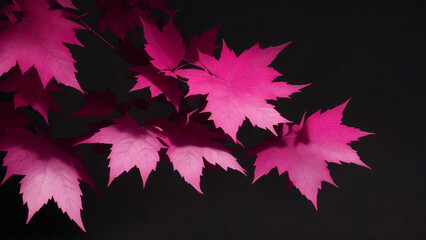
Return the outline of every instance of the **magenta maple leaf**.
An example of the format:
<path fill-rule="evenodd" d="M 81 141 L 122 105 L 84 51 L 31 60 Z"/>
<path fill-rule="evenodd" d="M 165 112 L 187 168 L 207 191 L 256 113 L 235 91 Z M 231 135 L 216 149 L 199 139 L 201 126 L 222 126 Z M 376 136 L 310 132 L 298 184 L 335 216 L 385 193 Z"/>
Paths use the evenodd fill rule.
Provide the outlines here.
<path fill-rule="evenodd" d="M 102 7 L 102 14 L 100 22 L 100 29 L 102 33 L 107 27 L 113 31 L 121 40 L 125 40 L 125 33 L 128 31 L 133 32 L 133 25 L 135 24 L 139 26 L 141 25 L 138 15 L 132 11 L 136 8 L 135 5 L 139 0 L 97 0 Z"/>
<path fill-rule="evenodd" d="M 24 112 L 23 112 L 19 109 L 15 109 L 14 104 L 11 102 L 4 102 L 0 101 L 0 111 L 1 115 L 0 120 L 0 129 L 13 128 L 25 128 L 31 125 L 32 122 L 30 121 Z"/>
<path fill-rule="evenodd" d="M 166 2 L 167 4 L 168 0 L 143 0 L 143 4 L 150 7 L 158 10 L 166 14 L 172 14 L 174 11 L 170 9 L 166 6 Z"/>
<path fill-rule="evenodd" d="M 15 13 L 17 13 L 21 11 L 19 4 L 14 0 L 14 1 L 10 3 L 12 4 L 8 4 L 6 3 L 1 10 L 1 13 L 2 15 L 5 14 L 7 18 L 8 18 L 11 23 L 14 23 L 18 21 L 19 20 L 17 16 L 15 16 Z"/>
<path fill-rule="evenodd" d="M 29 210 L 27 223 L 31 220 L 32 216 L 45 204 L 52 198 L 57 204 L 59 208 L 69 216 L 71 220 L 75 221 L 80 228 L 84 230 L 80 212 L 82 209 L 82 204 L 81 199 L 82 193 L 79 187 L 79 180 L 91 182 L 87 172 L 79 161 L 74 156 L 63 150 L 42 136 L 36 135 L 29 131 L 24 129 L 6 129 L 7 134 L 0 137 L 0 151 L 8 151 L 3 161 L 3 165 L 7 167 L 6 175 L 2 183 L 8 179 L 11 175 L 25 175 L 21 181 L 21 188 L 20 192 L 23 198 L 23 202 L 27 204 Z"/>
<path fill-rule="evenodd" d="M 141 21 L 143 25 L 144 36 L 147 42 L 145 45 L 145 51 L 154 59 L 150 62 L 158 69 L 165 72 L 167 74 L 172 74 L 171 72 L 177 67 L 182 60 L 185 55 L 185 48 L 183 44 L 183 39 L 179 32 L 176 28 L 173 22 L 173 15 L 172 15 L 165 26 L 164 25 L 161 32 L 156 25 L 141 17 Z"/>
<path fill-rule="evenodd" d="M 254 181 L 265 175 L 276 166 L 280 175 L 287 171 L 290 179 L 294 186 L 299 189 L 302 194 L 314 204 L 317 209 L 317 193 L 321 186 L 322 180 L 335 185 L 329 173 L 327 166 L 327 162 L 340 164 L 341 162 L 357 164 L 368 168 L 359 158 L 356 152 L 347 144 L 371 133 L 365 132 L 355 128 L 346 126 L 341 124 L 342 114 L 347 102 L 323 113 L 317 112 L 308 118 L 299 125 L 293 125 L 289 131 L 280 138 L 267 141 L 258 146 L 253 152 L 257 157 L 255 164 Z"/>
<path fill-rule="evenodd" d="M 290 85 L 284 82 L 271 82 L 280 74 L 272 68 L 268 66 L 275 58 L 279 52 L 283 50 L 288 44 L 261 49 L 256 45 L 245 51 L 238 58 L 234 52 L 229 50 L 224 41 L 221 56 L 219 60 L 205 54 L 199 52 L 199 60 L 196 64 L 204 69 L 179 69 L 174 73 L 188 79 L 189 91 L 188 95 L 207 94 L 207 98 L 208 102 L 206 107 L 203 111 L 211 112 L 211 119 L 215 122 L 216 126 L 221 128 L 236 141 L 236 137 L 238 129 L 247 117 L 253 125 L 257 125 L 261 128 L 273 129 L 273 125 L 283 122 L 289 122 L 274 109 L 274 106 L 266 102 L 266 100 L 273 100 L 279 97 L 288 97 L 293 93 L 307 85 Z"/>
<path fill-rule="evenodd" d="M 198 51 L 199 51 L 208 55 L 212 55 L 214 52 L 219 46 L 220 45 L 215 44 L 215 42 L 217 38 L 218 31 L 220 26 L 215 27 L 215 28 L 205 31 L 199 36 L 194 35 L 189 41 L 187 48 L 185 57 L 184 58 L 188 61 L 194 62 L 198 60 L 199 59 L 198 55 Z"/>
<path fill-rule="evenodd" d="M 44 88 L 50 82 L 53 76 L 58 82 L 82 91 L 75 76 L 76 70 L 74 66 L 74 61 L 69 50 L 63 43 L 81 45 L 75 35 L 75 29 L 84 29 L 79 24 L 62 17 L 63 11 L 59 9 L 55 10 L 49 10 L 49 4 L 44 0 L 35 0 L 33 1 L 18 1 L 23 17 L 17 22 L 8 24 L 7 27 L 0 32 L 0 75 L 8 71 L 18 63 L 23 73 L 27 71 L 33 66 L 37 69 Z"/>
<path fill-rule="evenodd" d="M 89 91 L 85 98 L 88 103 L 69 116 L 70 117 L 99 117 L 107 115 L 108 116 L 113 112 L 116 101 L 116 94 L 109 90 L 105 92 L 101 92 Z"/>
<path fill-rule="evenodd" d="M 150 57 L 143 48 L 139 48 L 134 45 L 131 41 L 127 39 L 123 41 L 119 41 L 118 46 L 119 52 L 122 57 L 129 63 L 134 66 L 145 65 L 151 64 L 149 62 Z"/>
<path fill-rule="evenodd" d="M 47 0 L 51 2 L 55 2 L 57 3 L 61 6 L 65 8 L 73 9 L 76 10 L 77 8 L 73 5 L 72 0 Z"/>
<path fill-rule="evenodd" d="M 218 165 L 227 170 L 227 168 L 233 169 L 245 173 L 244 169 L 239 165 L 235 158 L 230 154 L 228 150 L 219 143 L 212 141 L 212 138 L 217 136 L 202 125 L 190 120 L 188 122 L 185 126 L 180 125 L 163 119 L 159 119 L 154 123 L 163 130 L 165 137 L 161 139 L 168 145 L 167 154 L 174 167 L 186 181 L 195 188 L 198 192 L 202 193 L 200 186 L 200 179 L 204 165 L 203 159 L 213 165 Z"/>
<path fill-rule="evenodd" d="M 160 160 L 158 152 L 163 146 L 158 139 L 160 132 L 158 129 L 148 126 L 140 126 L 128 113 L 124 118 L 114 119 L 117 124 L 103 128 L 91 137 L 77 144 L 94 143 L 112 144 L 111 151 L 109 156 L 110 160 L 109 164 L 110 172 L 110 177 L 108 185 L 123 172 L 127 172 L 135 166 L 139 169 L 144 185 L 151 171 L 155 170 L 158 161 Z"/>
<path fill-rule="evenodd" d="M 56 105 L 56 100 L 44 89 L 36 70 L 33 68 L 31 68 L 26 72 L 23 75 L 18 67 L 15 67 L 10 70 L 10 74 L 8 78 L 4 81 L 0 81 L 0 90 L 8 92 L 17 91 L 14 96 L 14 102 L 16 108 L 21 107 L 25 107 L 29 105 L 35 110 L 39 112 L 48 123 L 48 110 L 55 111 L 59 111 Z"/>
<path fill-rule="evenodd" d="M 155 97 L 161 94 L 165 95 L 168 101 L 170 101 L 177 110 L 179 110 L 179 105 L 180 101 L 184 95 L 175 79 L 165 75 L 159 71 L 151 65 L 146 66 L 140 66 L 132 68 L 131 70 L 141 74 L 136 75 L 137 81 L 136 85 L 129 91 L 133 91 L 149 87 L 151 92 L 151 97 Z"/>

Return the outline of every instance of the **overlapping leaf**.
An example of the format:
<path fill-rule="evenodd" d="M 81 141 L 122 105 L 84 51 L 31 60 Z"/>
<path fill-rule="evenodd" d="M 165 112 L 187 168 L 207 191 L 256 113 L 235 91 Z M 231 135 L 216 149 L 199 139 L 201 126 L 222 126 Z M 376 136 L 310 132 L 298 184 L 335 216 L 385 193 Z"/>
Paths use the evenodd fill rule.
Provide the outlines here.
<path fill-rule="evenodd" d="M 56 101 L 43 87 L 37 72 L 34 68 L 30 68 L 26 73 L 22 74 L 19 68 L 15 67 L 10 71 L 9 77 L 5 80 L 0 82 L 0 90 L 8 92 L 16 91 L 14 98 L 15 107 L 25 107 L 30 105 L 35 110 L 39 112 L 48 123 L 48 110 L 52 110 L 56 111 L 60 110 L 56 106 Z"/>
<path fill-rule="evenodd" d="M 62 7 L 72 9 L 78 9 L 73 5 L 72 0 L 56 0 L 56 2 L 62 6 Z"/>
<path fill-rule="evenodd" d="M 314 204 L 317 209 L 317 193 L 321 186 L 322 180 L 335 185 L 331 177 L 327 168 L 327 162 L 340 164 L 341 162 L 352 163 L 362 166 L 367 167 L 359 158 L 355 150 L 347 145 L 349 142 L 356 141 L 361 137 L 371 134 L 352 127 L 348 127 L 341 124 L 342 114 L 347 102 L 323 113 L 317 112 L 312 115 L 299 125 L 293 125 L 291 129 L 280 138 L 275 139 L 264 142 L 252 152 L 258 156 L 255 163 L 254 181 L 266 174 L 277 166 L 279 175 L 287 172 L 290 179 L 294 186 Z"/>
<path fill-rule="evenodd" d="M 132 10 L 136 9 L 135 5 L 139 0 L 97 0 L 102 9 L 102 14 L 100 22 L 100 30 L 104 31 L 107 27 L 113 31 L 121 40 L 125 40 L 125 33 L 128 31 L 133 31 L 133 25 L 140 25 L 140 21 L 138 16 Z"/>
<path fill-rule="evenodd" d="M 26 128 L 31 125 L 32 122 L 27 117 L 24 112 L 20 111 L 20 109 L 15 109 L 13 102 L 0 102 L 0 111 L 1 115 L 0 120 L 0 130 L 10 128 Z M 1 130 L 0 133 L 1 135 Z"/>
<path fill-rule="evenodd" d="M 127 172 L 135 166 L 139 169 L 144 185 L 151 171 L 155 170 L 159 158 L 158 151 L 162 149 L 162 144 L 157 139 L 159 136 L 159 131 L 152 127 L 140 126 L 130 115 L 126 115 L 126 117 L 114 120 L 117 124 L 103 128 L 91 137 L 79 143 L 79 144 L 90 143 L 95 143 L 112 144 L 111 151 L 109 156 L 110 160 L 109 164 L 110 172 L 110 177 L 108 185 L 123 172 Z"/>
<path fill-rule="evenodd" d="M 0 151 L 8 151 L 3 161 L 3 165 L 7 167 L 7 171 L 3 182 L 8 179 L 11 175 L 23 175 L 20 192 L 23 198 L 23 202 L 27 204 L 29 211 L 27 220 L 27 224 L 36 212 L 52 198 L 57 204 L 59 208 L 69 216 L 71 220 L 75 221 L 80 228 L 84 230 L 83 224 L 80 213 L 82 209 L 82 204 L 81 199 L 82 193 L 79 187 L 79 180 L 85 181 L 91 183 L 87 172 L 83 167 L 77 158 L 57 146 L 45 138 L 23 129 L 9 128 L 6 135 L 0 137 Z"/>
<path fill-rule="evenodd" d="M 207 95 L 208 104 L 204 110 L 211 113 L 211 119 L 215 121 L 216 126 L 221 128 L 227 133 L 236 141 L 236 136 L 238 129 L 246 118 L 261 128 L 273 129 L 273 125 L 283 122 L 288 122 L 275 110 L 273 105 L 267 103 L 266 100 L 273 100 L 279 97 L 284 98 L 289 96 L 306 85 L 290 85 L 284 82 L 271 82 L 280 74 L 268 65 L 274 60 L 278 53 L 282 51 L 287 44 L 275 47 L 271 47 L 261 50 L 257 44 L 237 57 L 234 52 L 229 50 L 224 42 L 221 55 L 218 60 L 199 51 L 199 60 L 196 64 L 204 69 L 181 69 L 176 71 L 176 74 L 188 79 L 189 91 L 189 95 L 203 94 Z"/>
<path fill-rule="evenodd" d="M 190 120 L 185 126 L 180 125 L 163 119 L 158 119 L 155 124 L 163 130 L 165 136 L 163 139 L 168 146 L 167 154 L 174 167 L 186 181 L 194 187 L 197 191 L 201 193 L 200 180 L 204 166 L 203 158 L 212 165 L 218 165 L 225 169 L 233 169 L 245 173 L 244 169 L 239 165 L 235 158 L 229 152 L 229 151 L 220 144 L 211 140 L 212 138 L 217 136 L 202 125 Z"/>
<path fill-rule="evenodd" d="M 49 10 L 49 4 L 44 0 L 34 0 L 30 1 L 18 1 L 21 11 L 23 17 L 18 21 L 14 23 L 9 23 L 0 33 L 0 75 L 8 71 L 17 64 L 24 73 L 34 66 L 38 73 L 44 87 L 50 82 L 53 76 L 60 83 L 77 89 L 82 91 L 75 76 L 76 70 L 74 66 L 74 61 L 69 50 L 63 43 L 81 45 L 75 35 L 75 29 L 84 29 L 78 24 L 63 17 L 62 18 L 63 10 Z"/>
<path fill-rule="evenodd" d="M 219 46 L 220 45 L 215 44 L 217 37 L 219 26 L 218 26 L 214 28 L 203 32 L 202 34 L 198 36 L 196 35 L 192 37 L 189 41 L 186 52 L 185 56 L 185 60 L 193 62 L 198 60 L 199 59 L 198 55 L 198 51 L 208 55 L 212 55 L 214 52 Z"/>
<path fill-rule="evenodd" d="M 175 79 L 165 75 L 157 70 L 151 65 L 146 66 L 140 66 L 132 68 L 132 70 L 140 74 L 136 75 L 137 82 L 131 90 L 132 91 L 149 87 L 151 93 L 151 97 L 155 97 L 161 94 L 165 95 L 168 101 L 170 101 L 177 110 L 179 110 L 179 103 L 184 95 Z"/>
<path fill-rule="evenodd" d="M 116 94 L 115 94 L 108 90 L 107 92 L 101 92 L 89 91 L 85 98 L 88 103 L 72 114 L 71 113 L 70 117 L 95 117 L 108 116 L 113 112 L 116 101 Z"/>
<path fill-rule="evenodd" d="M 118 47 L 120 54 L 135 67 L 131 69 L 136 72 L 137 82 L 132 91 L 149 87 L 153 98 L 163 93 L 178 111 L 179 104 L 184 95 L 176 79 L 178 75 L 187 79 L 189 87 L 189 100 L 200 93 L 208 100 L 198 104 L 200 110 L 211 113 L 210 117 L 216 125 L 237 142 L 237 131 L 247 117 L 253 125 L 270 130 L 279 123 L 285 123 L 279 137 L 265 141 L 251 153 L 257 154 L 254 182 L 277 166 L 279 174 L 288 173 L 289 181 L 317 207 L 317 193 L 323 181 L 334 184 L 327 168 L 327 162 L 340 163 L 354 163 L 365 167 L 354 150 L 346 144 L 370 133 L 342 125 L 341 120 L 346 103 L 323 113 L 317 112 L 298 125 L 287 126 L 286 121 L 267 101 L 288 97 L 307 85 L 290 85 L 284 82 L 274 81 L 280 74 L 269 65 L 288 44 L 261 49 L 257 44 L 238 56 L 223 43 L 220 59 L 209 56 L 219 47 L 215 43 L 217 37 L 218 27 L 193 37 L 184 45 L 182 37 L 173 22 L 173 14 L 165 25 L 161 28 L 146 16 L 151 7 L 169 15 L 173 12 L 165 4 L 166 0 L 97 0 L 102 12 L 100 23 L 101 32 L 109 27 L 121 40 Z M 58 145 L 44 137 L 23 129 L 31 124 L 27 117 L 15 108 L 30 105 L 47 120 L 47 110 L 54 110 L 55 100 L 44 90 L 53 77 L 58 82 L 82 91 L 75 76 L 76 71 L 71 53 L 64 43 L 80 45 L 74 33 L 83 27 L 65 17 L 73 16 L 70 9 L 76 9 L 71 0 L 17 0 L 5 5 L 1 12 L 0 31 L 0 75 L 9 72 L 8 79 L 0 82 L 0 90 L 9 92 L 16 91 L 13 102 L 0 102 L 0 151 L 8 152 L 3 161 L 8 170 L 3 182 L 13 175 L 22 175 L 21 192 L 29 209 L 28 222 L 37 211 L 52 198 L 64 212 L 84 230 L 80 214 L 82 207 L 79 180 L 93 184 L 70 143 Z M 162 118 L 140 126 L 130 115 L 115 120 L 115 126 L 109 121 L 99 122 L 81 138 L 80 144 L 88 143 L 111 144 L 109 185 L 115 178 L 135 167 L 139 169 L 144 185 L 160 159 L 159 151 L 165 148 L 172 164 L 186 182 L 202 193 L 200 184 L 203 168 L 219 165 L 223 168 L 245 172 L 228 150 L 215 140 L 218 136 L 201 124 L 194 121 L 194 107 L 182 105 L 188 113 L 183 125 Z M 110 115 L 114 110 L 123 113 L 135 106 L 143 106 L 148 112 L 145 100 L 141 99 L 117 103 L 116 94 L 91 92 L 86 97 L 88 104 L 70 116 L 94 117 Z M 144 51 L 137 48 L 125 38 L 126 31 L 132 31 L 134 24 L 142 26 L 146 42 Z M 192 63 L 197 67 L 179 66 L 182 60 Z"/>
<path fill-rule="evenodd" d="M 166 14 L 172 14 L 173 12 L 173 10 L 169 9 L 166 5 L 166 3 L 170 0 L 143 0 L 143 4 L 151 8 L 152 8 L 156 9 Z"/>
<path fill-rule="evenodd" d="M 179 32 L 176 28 L 173 22 L 173 15 L 172 15 L 165 26 L 164 25 L 161 31 L 160 31 L 155 24 L 145 19 L 141 18 L 142 24 L 143 24 L 144 36 L 147 42 L 145 45 L 145 50 L 153 59 L 151 62 L 156 68 L 169 74 L 173 75 L 171 72 L 177 68 L 179 64 L 182 60 L 185 55 L 185 48 L 183 44 L 183 39 Z"/>

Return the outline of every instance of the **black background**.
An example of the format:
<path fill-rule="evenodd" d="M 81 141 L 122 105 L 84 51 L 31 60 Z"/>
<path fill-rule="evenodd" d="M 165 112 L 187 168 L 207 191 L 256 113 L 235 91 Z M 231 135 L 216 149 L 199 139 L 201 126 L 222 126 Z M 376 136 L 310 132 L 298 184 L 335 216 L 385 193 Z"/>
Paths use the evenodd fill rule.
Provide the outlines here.
<path fill-rule="evenodd" d="M 295 188 L 285 192 L 285 176 L 278 176 L 276 169 L 252 185 L 254 158 L 242 158 L 243 152 L 235 153 L 240 163 L 248 172 L 248 178 L 234 171 L 204 170 L 201 185 L 204 195 L 199 194 L 181 179 L 170 163 L 160 162 L 157 170 L 151 174 L 144 189 L 138 171 L 134 169 L 118 178 L 108 188 L 107 153 L 100 155 L 87 154 L 89 148 L 80 150 L 90 159 L 86 165 L 102 197 L 97 196 L 85 183 L 81 185 L 84 194 L 82 216 L 87 232 L 83 232 L 51 201 L 36 214 L 29 224 L 25 225 L 28 210 L 19 194 L 19 176 L 14 176 L 0 187 L 0 238 L 105 239 L 144 239 L 175 238 L 198 239 L 239 238 L 252 239 L 389 239 L 395 237 L 406 239 L 422 239 L 426 237 L 425 180 L 425 108 L 421 101 L 424 97 L 425 65 L 423 46 L 425 42 L 424 10 L 419 2 L 403 1 L 229 1 L 183 1 L 172 0 L 169 6 L 174 9 L 182 9 L 175 15 L 175 23 L 182 34 L 191 36 L 220 24 L 219 38 L 224 38 L 228 46 L 239 54 L 259 41 L 262 47 L 293 41 L 271 65 L 284 75 L 282 79 L 293 84 L 313 83 L 290 100 L 279 100 L 278 109 L 287 119 L 299 122 L 304 112 L 310 114 L 319 109 L 333 108 L 350 98 L 342 123 L 376 133 L 351 144 L 371 170 L 350 164 L 330 165 L 331 174 L 339 189 L 324 183 L 318 195 L 318 211 Z M 86 48 L 71 47 L 79 73 L 77 77 L 83 87 L 101 90 L 107 86 L 117 93 L 131 88 L 133 81 L 127 78 L 129 65 L 90 32 L 82 32 L 77 35 Z M 83 118 L 67 119 L 59 113 L 48 113 L 55 136 L 70 136 L 84 132 L 89 121 Z M 56 95 L 60 107 L 68 115 L 84 104 L 83 97 L 77 91 L 71 90 Z M 249 146 L 259 143 L 265 134 L 258 129 L 245 128 L 239 134 L 241 141 Z M 94 30 L 99 30 L 98 11 L 83 18 Z M 74 0 L 81 13 L 91 10 L 95 5 L 89 1 Z M 117 39 L 110 31 L 101 34 L 109 41 L 116 45 Z M 5 168 L 1 168 L 0 179 L 5 173 Z M 142 39 L 130 33 L 129 38 Z"/>

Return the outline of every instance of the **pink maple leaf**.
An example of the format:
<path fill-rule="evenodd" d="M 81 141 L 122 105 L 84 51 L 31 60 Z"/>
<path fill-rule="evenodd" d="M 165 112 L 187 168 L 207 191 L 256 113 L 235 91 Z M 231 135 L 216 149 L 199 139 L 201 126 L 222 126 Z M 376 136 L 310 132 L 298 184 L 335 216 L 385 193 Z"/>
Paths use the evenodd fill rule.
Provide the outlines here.
<path fill-rule="evenodd" d="M 17 22 L 8 24 L 7 27 L 0 32 L 0 75 L 8 71 L 18 63 L 23 73 L 27 71 L 33 66 L 37 69 L 44 88 L 50 82 L 53 76 L 58 82 L 82 91 L 75 76 L 76 70 L 74 66 L 74 61 L 69 50 L 63 43 L 81 45 L 75 35 L 75 29 L 84 29 L 80 25 L 63 17 L 63 11 L 59 9 L 55 10 L 49 10 L 49 4 L 44 0 L 34 0 L 32 1 L 18 1 L 23 17 Z"/>
<path fill-rule="evenodd" d="M 136 75 L 137 81 L 136 85 L 129 91 L 133 91 L 149 87 L 151 93 L 151 97 L 155 97 L 161 94 L 165 95 L 168 101 L 170 101 L 177 110 L 179 110 L 179 105 L 180 101 L 184 95 L 175 79 L 165 75 L 157 70 L 151 65 L 146 66 L 138 66 L 131 69 L 140 74 Z"/>
<path fill-rule="evenodd" d="M 79 180 L 85 181 L 90 184 L 91 182 L 87 172 L 77 158 L 67 152 L 43 137 L 24 129 L 6 129 L 7 134 L 0 137 L 0 151 L 8 151 L 3 161 L 3 165 L 7 167 L 6 175 L 2 183 L 8 179 L 11 175 L 25 175 L 21 181 L 21 188 L 20 192 L 23 198 L 23 202 L 27 204 L 29 210 L 27 223 L 31 220 L 32 216 L 45 204 L 52 198 L 57 204 L 59 208 L 69 216 L 71 220 L 75 221 L 79 227 L 85 231 L 80 214 L 82 207 L 81 197 L 82 193 L 79 187 Z"/>
<path fill-rule="evenodd" d="M 212 141 L 212 138 L 217 136 L 202 125 L 190 120 L 188 122 L 185 126 L 180 125 L 163 119 L 159 119 L 154 123 L 163 130 L 165 137 L 163 138 L 164 142 L 168 145 L 167 154 L 174 167 L 186 181 L 195 188 L 198 192 L 202 193 L 200 186 L 200 179 L 204 165 L 203 159 L 213 165 L 218 165 L 226 170 L 229 168 L 245 173 L 244 169 L 239 165 L 234 156 L 231 155 L 228 150 L 219 143 Z"/>
<path fill-rule="evenodd" d="M 113 31 L 121 40 L 125 40 L 125 33 L 128 31 L 133 31 L 133 25 L 135 24 L 139 26 L 141 25 L 138 15 L 133 12 L 135 5 L 139 0 L 98 0 L 98 2 L 102 7 L 102 13 L 100 23 L 100 29 L 102 33 L 107 27 Z"/>
<path fill-rule="evenodd" d="M 17 91 L 14 96 L 14 102 L 16 108 L 21 107 L 25 107 L 29 105 L 35 110 L 39 112 L 48 123 L 48 110 L 58 111 L 59 110 L 56 105 L 56 100 L 44 89 L 36 70 L 33 68 L 31 68 L 26 72 L 23 75 L 18 67 L 14 67 L 9 73 L 10 73 L 9 77 L 4 81 L 0 81 L 0 90 L 8 92 Z"/>
<path fill-rule="evenodd" d="M 159 157 L 158 151 L 160 151 L 163 146 L 158 139 L 160 132 L 158 129 L 148 126 L 140 126 L 128 113 L 124 118 L 114 119 L 117 124 L 103 128 L 91 137 L 77 144 L 94 143 L 112 144 L 111 151 L 109 156 L 110 160 L 109 164 L 110 172 L 110 177 L 108 185 L 123 172 L 127 172 L 135 166 L 139 169 L 144 185 L 151 171 L 155 170 Z"/>
<path fill-rule="evenodd" d="M 256 45 L 245 51 L 238 58 L 234 52 L 229 50 L 224 41 L 221 56 L 219 60 L 205 54 L 199 52 L 199 60 L 196 64 L 204 69 L 179 69 L 174 73 L 188 79 L 189 91 L 188 95 L 207 94 L 207 98 L 208 102 L 206 107 L 203 111 L 211 112 L 211 119 L 215 122 L 216 126 L 221 128 L 236 141 L 236 137 L 238 129 L 247 117 L 253 125 L 257 125 L 261 128 L 273 129 L 273 125 L 283 122 L 289 122 L 274 109 L 274 106 L 266 102 L 266 100 L 273 100 L 279 97 L 283 98 L 288 97 L 293 93 L 307 85 L 290 85 L 284 82 L 271 82 L 280 74 L 272 68 L 268 66 L 275 58 L 279 52 L 283 50 L 286 44 L 280 46 L 261 49 Z"/>
<path fill-rule="evenodd" d="M 173 15 L 172 15 L 165 26 L 164 25 L 161 32 L 156 25 L 141 17 L 141 21 L 143 25 L 144 36 L 147 42 L 145 45 L 145 51 L 154 59 L 150 62 L 158 69 L 165 72 L 167 74 L 173 74 L 170 72 L 177 68 L 179 64 L 182 60 L 185 55 L 185 48 L 183 44 L 183 39 L 179 32 L 176 28 L 173 22 Z"/>
<path fill-rule="evenodd" d="M 205 31 L 199 36 L 194 35 L 189 41 L 186 52 L 185 58 L 187 61 L 191 61 L 193 62 L 198 60 L 199 59 L 198 55 L 198 51 L 199 51 L 208 55 L 212 55 L 214 52 L 219 46 L 220 45 L 215 44 L 215 42 L 217 38 L 218 31 L 220 26 L 215 27 L 215 28 Z"/>
<path fill-rule="evenodd" d="M 365 132 L 355 128 L 346 126 L 341 124 L 342 114 L 347 102 L 323 113 L 318 111 L 304 121 L 299 125 L 293 125 L 286 135 L 284 132 L 283 137 L 266 141 L 254 149 L 252 153 L 258 155 L 255 164 L 254 181 L 265 175 L 272 169 L 277 167 L 279 175 L 288 172 L 289 178 L 295 187 L 299 189 L 301 193 L 317 207 L 317 193 L 321 186 L 322 180 L 335 185 L 329 173 L 327 166 L 327 162 L 340 164 L 341 162 L 357 164 L 368 168 L 359 158 L 356 152 L 347 144 L 371 133 Z"/>

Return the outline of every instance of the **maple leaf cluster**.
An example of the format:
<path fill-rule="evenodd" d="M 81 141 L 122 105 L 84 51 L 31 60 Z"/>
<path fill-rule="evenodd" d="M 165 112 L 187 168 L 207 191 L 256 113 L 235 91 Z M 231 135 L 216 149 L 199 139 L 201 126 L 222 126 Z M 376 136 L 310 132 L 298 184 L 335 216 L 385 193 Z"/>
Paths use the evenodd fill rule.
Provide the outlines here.
<path fill-rule="evenodd" d="M 176 13 L 168 8 L 165 0 L 96 0 L 97 8 L 92 11 L 100 11 L 100 31 L 111 30 L 120 41 L 114 50 L 131 64 L 135 84 L 128 92 L 149 89 L 150 97 L 148 101 L 142 99 L 126 102 L 117 102 L 116 92 L 98 92 L 82 88 L 76 76 L 75 60 L 68 48 L 69 44 L 84 47 L 78 40 L 76 33 L 80 31 L 94 31 L 76 13 L 77 9 L 70 0 L 16 0 L 4 3 L 1 10 L 0 33 L 0 91 L 13 93 L 13 101 L 0 101 L 0 151 L 8 152 L 2 161 L 7 170 L 3 182 L 13 175 L 22 175 L 21 190 L 23 201 L 29 208 L 27 223 L 39 209 L 51 199 L 83 230 L 80 181 L 86 182 L 96 190 L 94 185 L 83 165 L 84 159 L 77 154 L 79 144 L 106 145 L 107 149 L 101 148 L 101 152 L 109 150 L 109 184 L 120 175 L 134 167 L 138 168 L 144 185 L 160 160 L 168 160 L 187 183 L 201 193 L 200 180 L 203 169 L 211 165 L 247 174 L 232 154 L 222 143 L 227 140 L 241 145 L 236 135 L 245 120 L 256 126 L 276 134 L 251 150 L 250 155 L 258 156 L 255 162 L 254 181 L 277 167 L 279 175 L 287 172 L 290 182 L 317 207 L 317 193 L 323 181 L 334 184 L 327 167 L 327 163 L 353 163 L 367 167 L 347 144 L 369 134 L 358 129 L 340 124 L 346 103 L 322 113 L 317 112 L 296 124 L 284 118 L 270 101 L 289 97 L 308 85 L 293 85 L 276 80 L 281 74 L 269 66 L 289 43 L 274 47 L 260 48 L 258 44 L 238 55 L 228 48 L 223 40 L 221 45 L 216 44 L 219 26 L 190 38 L 182 37 L 173 20 Z M 77 138 L 62 140 L 52 138 L 49 129 L 44 129 L 28 118 L 28 114 L 39 114 L 49 125 L 49 111 L 56 111 L 63 115 L 51 93 L 68 87 L 73 88 L 84 94 L 87 104 L 66 117 L 108 117 L 111 121 L 97 123 L 85 134 Z M 147 115 L 155 102 L 167 103 L 173 110 L 168 117 L 155 116 L 148 119 Z M 142 28 L 145 41 L 143 48 L 139 48 L 125 36 L 127 32 L 134 32 L 134 27 Z M 128 112 L 133 106 L 146 112 L 142 121 L 138 121 Z M 162 17 L 152 18 L 152 11 L 160 12 Z M 221 47 L 220 58 L 213 55 Z M 120 117 L 112 117 L 116 112 Z"/>

